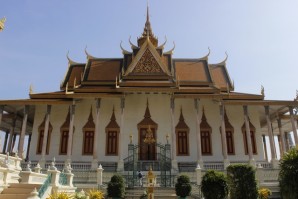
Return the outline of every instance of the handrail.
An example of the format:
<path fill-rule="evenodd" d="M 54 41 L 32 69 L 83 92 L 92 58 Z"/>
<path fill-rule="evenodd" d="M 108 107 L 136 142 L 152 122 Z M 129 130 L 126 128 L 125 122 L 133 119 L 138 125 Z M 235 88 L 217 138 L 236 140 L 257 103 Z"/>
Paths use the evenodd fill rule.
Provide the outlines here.
<path fill-rule="evenodd" d="M 39 198 L 42 198 L 48 188 L 51 183 L 52 179 L 52 174 L 49 174 L 48 176 L 38 191 L 38 194 Z"/>
<path fill-rule="evenodd" d="M 60 173 L 59 178 L 59 184 L 62 185 L 67 185 L 67 175 L 64 173 Z"/>

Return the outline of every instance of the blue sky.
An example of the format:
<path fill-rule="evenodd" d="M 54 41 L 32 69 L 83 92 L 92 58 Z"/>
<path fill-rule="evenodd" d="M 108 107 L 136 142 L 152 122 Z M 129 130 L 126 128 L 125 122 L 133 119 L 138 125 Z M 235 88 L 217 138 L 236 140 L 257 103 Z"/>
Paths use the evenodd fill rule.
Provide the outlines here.
<path fill-rule="evenodd" d="M 235 81 L 235 91 L 260 94 L 262 84 L 265 88 L 266 99 L 272 99 L 293 100 L 298 84 L 297 76 L 298 54 L 298 0 L 251 0 L 247 1 L 235 0 L 184 0 L 150 0 L 150 15 L 153 31 L 161 43 L 166 35 L 169 41 L 165 49 L 170 49 L 174 40 L 177 45 L 174 54 L 174 58 L 197 58 L 202 57 L 211 49 L 209 63 L 216 63 L 224 60 L 226 50 L 229 56 L 227 64 L 231 79 Z M 129 49 L 128 39 L 131 35 L 133 42 L 141 34 L 145 23 L 146 5 L 146 0 L 53 0 L 49 1 L 41 0 L 10 0 L 0 2 L 0 18 L 7 17 L 5 30 L 0 33 L 0 60 L 1 76 L 0 99 L 7 99 L 28 98 L 29 87 L 32 83 L 35 92 L 44 92 L 57 91 L 67 69 L 67 62 L 66 55 L 68 51 L 71 58 L 78 62 L 86 62 L 86 57 L 84 50 L 87 44 L 87 50 L 91 55 L 102 58 L 109 57 L 122 57 L 119 45 L 122 39 L 124 48 Z"/>

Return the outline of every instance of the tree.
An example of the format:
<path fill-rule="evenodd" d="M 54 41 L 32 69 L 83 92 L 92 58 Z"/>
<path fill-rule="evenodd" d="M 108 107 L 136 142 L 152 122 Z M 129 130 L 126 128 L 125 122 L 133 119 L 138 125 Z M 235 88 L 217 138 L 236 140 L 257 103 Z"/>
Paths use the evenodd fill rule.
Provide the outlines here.
<path fill-rule="evenodd" d="M 177 184 L 176 182 L 175 187 L 176 195 L 182 197 L 180 198 L 184 198 L 190 195 L 192 187 L 191 186 L 189 177 L 186 175 L 180 175 L 177 180 Z"/>
<path fill-rule="evenodd" d="M 116 174 L 112 176 L 111 180 L 108 184 L 107 191 L 109 197 L 116 198 L 124 198 L 125 192 L 124 181 L 122 176 L 117 174 Z"/>
<path fill-rule="evenodd" d="M 221 172 L 216 171 L 212 170 L 208 170 L 204 175 L 202 181 L 202 185 L 201 189 L 203 194 L 206 199 L 224 199 L 227 197 L 228 193 L 228 186 L 226 176 Z"/>
<path fill-rule="evenodd" d="M 289 150 L 289 152 L 284 155 L 280 162 L 280 169 L 279 178 L 280 190 L 282 198 L 291 199 L 297 199 L 298 197 L 298 149 L 296 148 L 292 148 L 294 149 Z"/>
<path fill-rule="evenodd" d="M 230 165 L 227 169 L 227 173 L 228 183 L 230 191 L 230 199 L 240 199 L 238 198 L 245 199 L 257 199 L 258 195 L 257 185 L 255 177 L 255 171 L 251 166 L 243 164 L 238 164 L 236 165 Z"/>

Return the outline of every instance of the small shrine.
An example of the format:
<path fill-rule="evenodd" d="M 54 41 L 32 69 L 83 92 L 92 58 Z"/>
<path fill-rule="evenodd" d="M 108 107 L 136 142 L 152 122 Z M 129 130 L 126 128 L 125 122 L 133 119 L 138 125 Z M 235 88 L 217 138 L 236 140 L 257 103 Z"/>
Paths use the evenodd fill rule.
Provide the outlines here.
<path fill-rule="evenodd" d="M 156 187 L 156 175 L 153 173 L 151 165 L 150 168 L 148 172 L 146 178 L 147 176 L 147 195 L 148 199 L 153 199 L 154 197 L 154 187 Z"/>

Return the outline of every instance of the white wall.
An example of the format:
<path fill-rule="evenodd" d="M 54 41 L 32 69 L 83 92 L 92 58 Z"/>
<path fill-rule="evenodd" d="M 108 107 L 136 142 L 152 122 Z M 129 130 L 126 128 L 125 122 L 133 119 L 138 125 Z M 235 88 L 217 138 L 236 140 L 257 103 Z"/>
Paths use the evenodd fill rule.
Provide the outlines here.
<path fill-rule="evenodd" d="M 158 125 L 157 134 L 157 142 L 165 144 L 167 134 L 171 135 L 171 124 L 170 95 L 166 94 L 128 94 L 125 99 L 124 121 L 123 133 L 119 153 L 122 153 L 124 158 L 127 157 L 129 139 L 129 135 L 133 134 L 133 143 L 138 145 L 138 133 L 137 124 L 143 120 L 146 107 L 147 99 L 148 99 L 151 117 Z M 223 161 L 222 155 L 220 129 L 221 120 L 218 102 L 207 99 L 201 99 L 199 107 L 199 116 L 202 117 L 202 107 L 204 106 L 206 118 L 209 124 L 212 128 L 212 150 L 213 154 L 210 156 L 203 156 L 203 161 Z M 94 121 L 96 117 L 95 112 L 95 99 L 84 99 L 77 103 L 75 115 L 75 129 L 73 143 L 73 156 L 72 161 L 92 161 L 92 155 L 82 155 L 83 135 L 82 127 L 86 124 L 92 106 Z M 105 156 L 105 147 L 106 137 L 105 128 L 109 122 L 112 114 L 113 107 L 115 107 L 115 112 L 116 120 L 119 126 L 121 125 L 120 116 L 121 112 L 120 107 L 120 98 L 103 98 L 101 102 L 99 124 L 100 122 L 98 141 L 98 161 L 109 161 L 118 162 L 119 156 Z M 190 156 L 178 156 L 176 161 L 188 161 L 195 162 L 197 158 L 196 125 L 196 114 L 194 106 L 194 99 L 175 99 L 175 127 L 179 120 L 181 106 L 182 108 L 185 122 L 190 128 L 189 136 L 190 152 Z M 248 156 L 244 154 L 244 146 L 241 128 L 244 122 L 244 119 L 242 106 L 230 106 L 226 106 L 226 111 L 230 122 L 234 127 L 235 155 L 229 155 L 230 161 L 248 161 Z M 65 121 L 68 111 L 68 105 L 53 105 L 50 118 L 51 123 L 53 127 L 51 138 L 50 154 L 45 157 L 48 161 L 54 157 L 59 161 L 66 160 L 66 155 L 59 155 L 60 135 L 60 127 Z M 30 160 L 39 160 L 41 155 L 36 155 L 36 148 L 38 136 L 38 127 L 43 121 L 46 110 L 46 105 L 38 105 L 36 109 L 30 151 Z M 258 154 L 253 157 L 257 160 L 264 160 L 263 151 L 258 111 L 257 107 L 249 106 L 248 109 L 251 121 L 256 128 L 256 132 L 257 148 Z"/>

